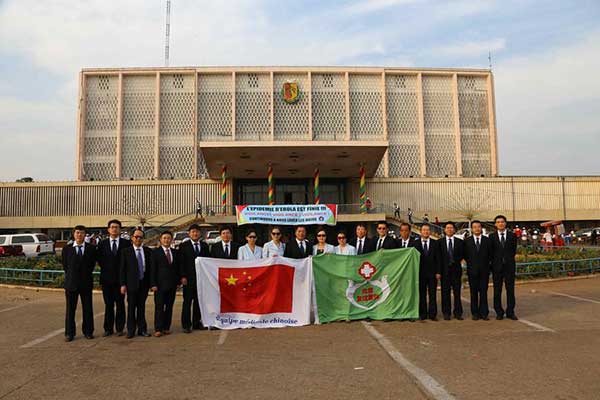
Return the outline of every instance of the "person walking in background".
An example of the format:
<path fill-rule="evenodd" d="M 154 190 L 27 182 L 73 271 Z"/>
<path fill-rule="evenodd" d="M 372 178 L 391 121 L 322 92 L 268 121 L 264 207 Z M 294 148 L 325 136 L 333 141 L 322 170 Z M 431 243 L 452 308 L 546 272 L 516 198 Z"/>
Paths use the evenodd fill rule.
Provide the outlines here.
<path fill-rule="evenodd" d="M 393 205 L 394 207 L 394 217 L 399 219 L 401 218 L 400 213 L 400 208 L 399 206 L 395 201 Z"/>
<path fill-rule="evenodd" d="M 249 229 L 245 237 L 247 243 L 239 248 L 238 253 L 238 260 L 251 260 L 264 258 L 263 257 L 262 247 L 256 245 L 257 239 L 257 232 L 253 229 Z"/>
<path fill-rule="evenodd" d="M 335 254 L 348 255 L 356 255 L 356 250 L 352 245 L 348 244 L 348 240 L 347 235 L 345 231 L 339 231 L 337 235 L 337 238 L 338 244 L 335 248 Z"/>
<path fill-rule="evenodd" d="M 263 247 L 263 257 L 266 258 L 274 256 L 283 256 L 285 251 L 285 243 L 281 242 L 282 236 L 282 232 L 280 227 L 275 226 L 271 228 L 270 233 L 272 240 L 266 243 Z"/>
<path fill-rule="evenodd" d="M 408 215 L 408 219 L 410 224 L 413 225 L 414 221 L 413 223 L 413 212 L 411 208 L 408 208 L 407 215 Z"/>
<path fill-rule="evenodd" d="M 64 284 L 66 304 L 65 329 L 65 341 L 70 342 L 74 339 L 76 332 L 75 316 L 77 307 L 78 299 L 81 299 L 82 311 L 82 332 L 87 339 L 93 339 L 94 324 L 92 291 L 93 287 L 93 272 L 97 258 L 96 251 L 96 247 L 89 243 L 85 242 L 86 232 L 86 228 L 80 224 L 74 227 L 73 233 L 74 243 L 63 248 L 62 255 L 62 264 L 64 271 Z"/>
<path fill-rule="evenodd" d="M 137 336 L 149 337 L 145 313 L 145 306 L 150 286 L 150 268 L 149 264 L 152 251 L 149 247 L 143 246 L 144 232 L 138 228 L 133 231 L 131 236 L 132 246 L 123 249 L 121 253 L 120 268 L 120 273 L 121 295 L 127 295 L 127 338 L 130 339 L 134 337 L 137 329 Z"/>
<path fill-rule="evenodd" d="M 429 218 L 428 213 L 425 213 L 422 219 L 423 223 L 427 224 L 428 222 L 429 224 Z"/>

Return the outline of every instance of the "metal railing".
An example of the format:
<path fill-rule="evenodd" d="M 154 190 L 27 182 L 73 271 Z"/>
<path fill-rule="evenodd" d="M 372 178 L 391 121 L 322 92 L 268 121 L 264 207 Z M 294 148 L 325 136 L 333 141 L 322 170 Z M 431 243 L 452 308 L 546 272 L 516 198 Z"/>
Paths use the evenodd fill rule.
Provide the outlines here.
<path fill-rule="evenodd" d="M 30 269 L 8 268 L 0 268 L 0 282 L 7 283 L 26 284 L 30 284 L 38 286 L 58 286 L 62 287 L 64 280 L 64 270 L 46 270 Z M 100 271 L 94 271 L 94 287 L 99 286 Z"/>

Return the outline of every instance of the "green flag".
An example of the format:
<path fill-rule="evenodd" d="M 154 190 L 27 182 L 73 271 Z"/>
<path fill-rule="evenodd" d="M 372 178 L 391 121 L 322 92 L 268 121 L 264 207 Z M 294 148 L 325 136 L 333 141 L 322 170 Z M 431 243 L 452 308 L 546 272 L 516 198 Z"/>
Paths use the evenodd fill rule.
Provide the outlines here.
<path fill-rule="evenodd" d="M 315 315 L 320 323 L 340 320 L 352 320 L 369 318 L 378 320 L 385 319 L 417 319 L 419 315 L 419 295 L 418 286 L 420 253 L 413 248 L 384 250 L 356 256 L 324 254 L 312 258 L 316 303 Z"/>

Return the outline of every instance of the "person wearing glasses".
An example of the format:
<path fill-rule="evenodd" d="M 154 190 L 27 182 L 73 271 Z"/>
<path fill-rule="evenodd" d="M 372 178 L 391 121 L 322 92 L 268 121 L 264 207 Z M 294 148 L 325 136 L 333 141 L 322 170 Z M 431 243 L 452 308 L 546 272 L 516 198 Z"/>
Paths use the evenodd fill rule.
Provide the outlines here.
<path fill-rule="evenodd" d="M 393 249 L 397 247 L 396 241 L 392 237 L 388 235 L 388 225 L 386 221 L 380 221 L 377 225 L 377 238 L 375 238 L 375 251 L 382 249 Z"/>
<path fill-rule="evenodd" d="M 268 258 L 274 256 L 283 256 L 285 251 L 285 243 L 281 242 L 282 234 L 280 227 L 275 226 L 271 228 L 271 236 L 272 240 L 266 243 L 263 248 L 263 258 Z"/>
<path fill-rule="evenodd" d="M 335 246 L 331 245 L 326 242 L 327 235 L 325 229 L 320 228 L 322 229 L 318 229 L 316 237 L 317 237 L 317 243 L 313 247 L 313 255 L 317 255 L 327 253 L 335 254 Z"/>
<path fill-rule="evenodd" d="M 264 258 L 263 257 L 262 247 L 256 245 L 257 239 L 257 234 L 255 230 L 249 229 L 246 235 L 246 239 L 247 243 L 239 248 L 237 256 L 238 260 L 251 260 Z"/>
<path fill-rule="evenodd" d="M 345 231 L 340 231 L 337 235 L 338 246 L 335 247 L 335 254 L 348 255 L 356 255 L 356 248 L 349 244 L 348 245 L 348 241 L 347 236 Z"/>

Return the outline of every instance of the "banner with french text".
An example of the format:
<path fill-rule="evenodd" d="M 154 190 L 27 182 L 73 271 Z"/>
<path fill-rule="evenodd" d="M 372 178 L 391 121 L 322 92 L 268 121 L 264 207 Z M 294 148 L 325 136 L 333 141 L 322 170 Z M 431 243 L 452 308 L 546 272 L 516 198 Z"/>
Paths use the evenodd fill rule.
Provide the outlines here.
<path fill-rule="evenodd" d="M 237 225 L 252 224 L 300 225 L 329 225 L 334 226 L 337 222 L 337 204 L 317 204 L 313 205 L 240 205 L 236 206 Z"/>

